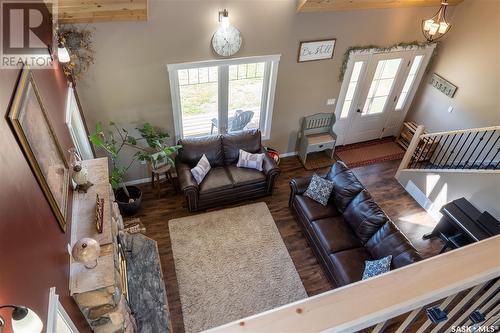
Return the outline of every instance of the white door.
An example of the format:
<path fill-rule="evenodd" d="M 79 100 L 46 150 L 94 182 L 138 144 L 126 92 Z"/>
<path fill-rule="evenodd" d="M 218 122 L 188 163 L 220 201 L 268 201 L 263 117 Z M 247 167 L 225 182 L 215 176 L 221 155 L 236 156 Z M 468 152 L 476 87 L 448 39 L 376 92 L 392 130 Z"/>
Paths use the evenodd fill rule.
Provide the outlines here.
<path fill-rule="evenodd" d="M 350 57 L 348 64 L 337 107 L 337 116 L 339 120 L 334 128 L 339 136 L 338 144 L 347 144 L 371 140 L 397 134 L 405 117 L 414 95 L 434 48 L 432 45 L 427 49 L 402 50 L 380 53 L 357 54 Z"/>

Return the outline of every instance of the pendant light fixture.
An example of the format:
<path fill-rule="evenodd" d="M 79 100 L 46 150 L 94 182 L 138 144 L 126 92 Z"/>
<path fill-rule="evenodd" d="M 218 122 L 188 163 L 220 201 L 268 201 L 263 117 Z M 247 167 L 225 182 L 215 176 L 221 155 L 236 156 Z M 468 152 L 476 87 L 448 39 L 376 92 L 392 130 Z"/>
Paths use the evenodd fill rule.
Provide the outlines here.
<path fill-rule="evenodd" d="M 440 7 L 438 11 L 432 18 L 422 21 L 422 31 L 424 35 L 428 42 L 432 42 L 437 40 L 444 36 L 449 30 L 452 25 L 446 21 L 446 11 L 448 4 L 448 0 L 443 0 Z"/>
<path fill-rule="evenodd" d="M 37 314 L 32 310 L 23 306 L 13 305 L 0 305 L 0 309 L 7 308 L 12 308 L 11 323 L 12 331 L 15 333 L 40 333 L 43 328 L 43 324 L 41 320 Z M 5 321 L 0 315 L 0 333 L 2 332 L 5 325 Z"/>

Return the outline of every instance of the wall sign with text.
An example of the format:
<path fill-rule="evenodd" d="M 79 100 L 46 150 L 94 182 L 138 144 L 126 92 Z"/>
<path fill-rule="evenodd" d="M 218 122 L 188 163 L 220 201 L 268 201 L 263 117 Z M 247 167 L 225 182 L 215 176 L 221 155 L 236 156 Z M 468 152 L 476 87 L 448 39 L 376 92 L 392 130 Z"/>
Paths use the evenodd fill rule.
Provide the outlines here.
<path fill-rule="evenodd" d="M 298 58 L 297 61 L 300 62 L 304 62 L 317 60 L 332 59 L 333 57 L 334 50 L 336 39 L 326 39 L 322 40 L 304 41 L 300 42 Z"/>

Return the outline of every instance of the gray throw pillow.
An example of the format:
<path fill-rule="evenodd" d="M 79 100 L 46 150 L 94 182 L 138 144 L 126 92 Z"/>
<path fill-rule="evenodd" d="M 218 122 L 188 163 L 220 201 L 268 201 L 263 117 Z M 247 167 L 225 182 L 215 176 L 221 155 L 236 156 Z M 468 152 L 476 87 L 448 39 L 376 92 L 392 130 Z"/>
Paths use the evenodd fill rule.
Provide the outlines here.
<path fill-rule="evenodd" d="M 392 254 L 377 260 L 369 261 L 365 261 L 365 268 L 362 279 L 364 280 L 390 271 L 390 269 L 392 258 Z"/>
<path fill-rule="evenodd" d="M 256 154 L 249 153 L 245 151 L 240 149 L 239 152 L 239 158 L 237 163 L 237 167 L 241 167 L 255 169 L 261 171 L 263 170 L 262 167 L 263 162 L 264 158 L 264 153 Z"/>
<path fill-rule="evenodd" d="M 211 168 L 210 164 L 205 154 L 203 154 L 203 155 L 196 166 L 190 170 L 198 185 L 203 181 L 203 180 L 210 170 Z"/>
<path fill-rule="evenodd" d="M 332 191 L 334 186 L 333 182 L 327 180 L 314 174 L 306 191 L 303 195 L 312 199 L 325 206 L 326 206 L 329 200 Z"/>

